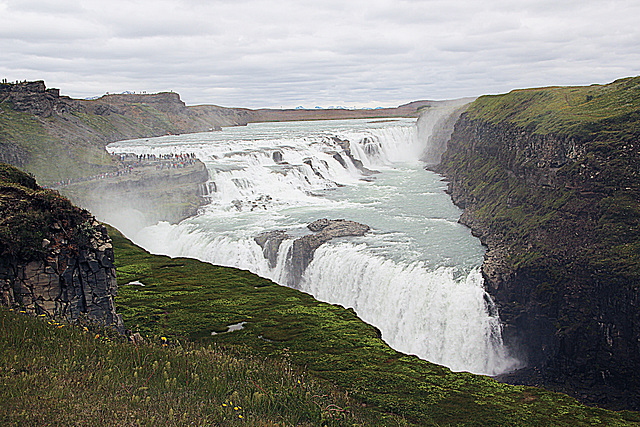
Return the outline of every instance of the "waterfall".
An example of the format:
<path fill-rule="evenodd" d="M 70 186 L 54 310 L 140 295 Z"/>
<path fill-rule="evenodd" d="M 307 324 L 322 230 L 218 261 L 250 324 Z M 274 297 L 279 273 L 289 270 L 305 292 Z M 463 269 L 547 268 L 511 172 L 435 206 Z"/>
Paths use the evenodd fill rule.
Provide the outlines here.
<path fill-rule="evenodd" d="M 461 114 L 465 111 L 468 106 L 475 98 L 464 98 L 450 101 L 440 101 L 429 106 L 421 113 L 417 122 L 418 134 L 418 138 L 424 142 L 424 149 L 421 154 L 420 159 L 427 165 L 435 165 L 439 163 L 442 155 L 446 149 L 446 145 L 453 131 L 455 123 Z"/>
<path fill-rule="evenodd" d="M 432 270 L 418 262 L 410 264 L 399 263 L 369 254 L 364 246 L 343 243 L 335 245 L 326 245 L 318 250 L 304 277 L 302 289 L 322 300 L 339 301 L 342 305 L 353 308 L 363 320 L 376 325 L 381 329 L 383 339 L 398 350 L 410 354 L 416 354 L 435 363 L 444 364 L 455 370 L 466 370 L 477 373 L 497 374 L 511 367 L 512 360 L 507 357 L 503 347 L 499 317 L 491 315 L 491 307 L 487 307 L 482 277 L 477 267 L 465 275 L 455 278 L 453 268 L 442 267 Z M 479 353 L 489 357 L 478 357 Z"/>
<path fill-rule="evenodd" d="M 359 238 L 345 238 L 320 245 L 296 286 L 321 300 L 354 308 L 360 317 L 380 328 L 385 340 L 394 348 L 452 368 L 491 375 L 507 371 L 518 364 L 504 350 L 497 311 L 485 291 L 479 270 L 484 249 L 466 228 L 457 223 L 460 212 L 445 193 L 440 177 L 423 169 L 425 153 L 438 151 L 432 147 L 447 130 L 449 117 L 458 113 L 461 107 L 459 103 L 430 109 L 423 114 L 418 124 L 406 119 L 389 122 L 350 121 L 255 125 L 221 132 L 118 142 L 107 147 L 112 152 L 158 155 L 179 152 L 195 153 L 206 165 L 210 173 L 210 182 L 205 193 L 210 202 L 201 214 L 176 225 L 161 223 L 144 229 L 131 236 L 134 241 L 153 253 L 191 257 L 216 264 L 246 269 L 281 284 L 291 283 L 291 252 L 294 240 L 311 232 L 305 225 L 319 218 L 343 218 L 369 225 L 373 231 Z M 280 229 L 276 258 L 270 262 L 255 238 L 259 234 Z"/>

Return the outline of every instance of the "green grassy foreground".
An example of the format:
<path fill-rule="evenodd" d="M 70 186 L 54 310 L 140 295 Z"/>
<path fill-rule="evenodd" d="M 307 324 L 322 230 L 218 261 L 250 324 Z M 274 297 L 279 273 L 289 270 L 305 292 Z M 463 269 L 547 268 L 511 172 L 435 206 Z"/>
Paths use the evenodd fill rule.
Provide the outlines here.
<path fill-rule="evenodd" d="M 194 260 L 150 255 L 111 229 L 120 284 L 117 306 L 127 326 L 145 336 L 167 336 L 170 342 L 187 339 L 203 347 L 214 344 L 232 346 L 246 352 L 277 359 L 285 358 L 315 376 L 331 383 L 379 413 L 382 418 L 372 425 L 397 425 L 399 417 L 385 418 L 384 414 L 392 413 L 415 425 L 540 426 L 615 425 L 640 425 L 640 415 L 632 412 L 613 412 L 584 406 L 568 396 L 534 388 L 501 384 L 490 378 L 466 373 L 454 373 L 447 369 L 395 351 L 380 339 L 375 328 L 359 320 L 353 311 L 334 305 L 318 302 L 309 295 L 278 285 L 245 271 L 211 265 Z M 228 325 L 245 322 L 243 330 L 224 333 Z M 132 281 L 140 281 L 144 286 L 124 284 Z"/>
<path fill-rule="evenodd" d="M 247 425 L 252 426 L 323 425 L 331 426 L 354 425 L 378 425 L 381 417 L 356 404 L 344 393 L 307 375 L 284 359 L 279 361 L 265 360 L 252 353 L 214 345 L 206 348 L 184 342 L 166 344 L 160 339 L 136 346 L 99 329 L 91 330 L 55 322 L 45 318 L 36 318 L 0 308 L 0 424 L 4 426 L 66 426 L 70 425 L 117 426 Z"/>

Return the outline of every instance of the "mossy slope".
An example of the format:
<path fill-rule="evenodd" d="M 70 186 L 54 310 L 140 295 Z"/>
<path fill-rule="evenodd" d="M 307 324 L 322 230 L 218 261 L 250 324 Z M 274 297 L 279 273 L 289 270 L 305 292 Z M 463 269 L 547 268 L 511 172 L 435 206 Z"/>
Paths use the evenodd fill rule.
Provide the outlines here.
<path fill-rule="evenodd" d="M 583 140 L 591 139 L 604 140 L 631 140 L 638 137 L 640 114 L 640 77 L 631 77 L 617 80 L 611 84 L 573 87 L 552 87 L 516 90 L 504 95 L 483 96 L 477 99 L 467 111 L 469 119 L 480 120 L 491 123 L 507 123 L 537 134 L 553 134 L 563 136 L 569 136 Z"/>
<path fill-rule="evenodd" d="M 136 345 L 101 329 L 80 328 L 43 317 L 33 317 L 0 307 L 0 423 L 4 426 L 69 426 L 73 425 L 116 426 L 264 426 L 273 427 L 286 425 L 359 426 L 384 425 L 386 419 L 396 425 L 406 425 L 400 417 L 384 417 L 366 408 L 328 384 L 310 377 L 284 360 L 265 360 L 258 355 L 221 346 L 203 347 L 187 343 L 148 338 L 145 342 Z"/>
<path fill-rule="evenodd" d="M 381 340 L 376 329 L 358 319 L 354 312 L 341 307 L 316 301 L 310 296 L 290 288 L 282 287 L 245 271 L 211 265 L 194 260 L 151 255 L 134 245 L 115 230 L 110 230 L 114 245 L 120 285 L 117 306 L 128 327 L 143 334 L 185 337 L 205 345 L 213 342 L 246 347 L 266 356 L 289 357 L 292 362 L 329 381 L 382 412 L 390 412 L 402 416 L 415 425 L 476 425 L 480 426 L 567 425 L 632 425 L 637 421 L 633 413 L 618 413 L 582 406 L 572 398 L 534 388 L 501 384 L 487 377 L 463 373 L 454 373 L 447 369 L 395 351 Z M 246 321 L 242 330 L 224 333 L 226 326 Z M 137 280 L 145 286 L 126 284 Z"/>

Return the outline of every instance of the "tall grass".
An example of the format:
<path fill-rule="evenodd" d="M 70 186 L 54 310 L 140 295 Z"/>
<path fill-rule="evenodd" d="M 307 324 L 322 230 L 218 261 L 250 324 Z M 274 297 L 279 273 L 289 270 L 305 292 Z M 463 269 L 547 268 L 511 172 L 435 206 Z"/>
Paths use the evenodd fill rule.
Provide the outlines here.
<path fill-rule="evenodd" d="M 0 307 L 0 424 L 10 426 L 28 425 L 157 426 L 212 426 L 216 425 L 281 426 L 304 426 L 383 425 L 382 416 L 365 408 L 325 382 L 319 381 L 291 364 L 287 359 L 265 360 L 248 350 L 216 345 L 206 347 L 178 341 L 172 342 L 161 337 L 149 338 L 143 343 L 127 342 L 107 330 L 67 325 L 44 317 L 36 318 Z M 394 425 L 403 425 L 402 419 L 396 418 Z"/>

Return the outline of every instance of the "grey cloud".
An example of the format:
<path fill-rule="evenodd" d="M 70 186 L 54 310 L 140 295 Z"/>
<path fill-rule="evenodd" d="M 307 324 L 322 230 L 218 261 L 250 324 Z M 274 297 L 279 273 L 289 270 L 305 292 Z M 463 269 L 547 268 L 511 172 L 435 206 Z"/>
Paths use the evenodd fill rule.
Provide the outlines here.
<path fill-rule="evenodd" d="M 213 103 L 221 105 L 257 107 L 269 106 L 334 105 L 341 103 L 391 105 L 420 98 L 440 99 L 507 91 L 516 87 L 603 82 L 638 73 L 640 58 L 638 54 L 640 6 L 631 1 L 615 0 L 605 3 L 593 0 L 559 2 L 534 0 L 509 1 L 439 0 L 265 1 L 259 0 L 109 1 L 0 1 L 0 76 L 12 79 L 39 78 L 73 96 L 86 96 L 125 90 L 176 90 L 187 103 Z"/>

